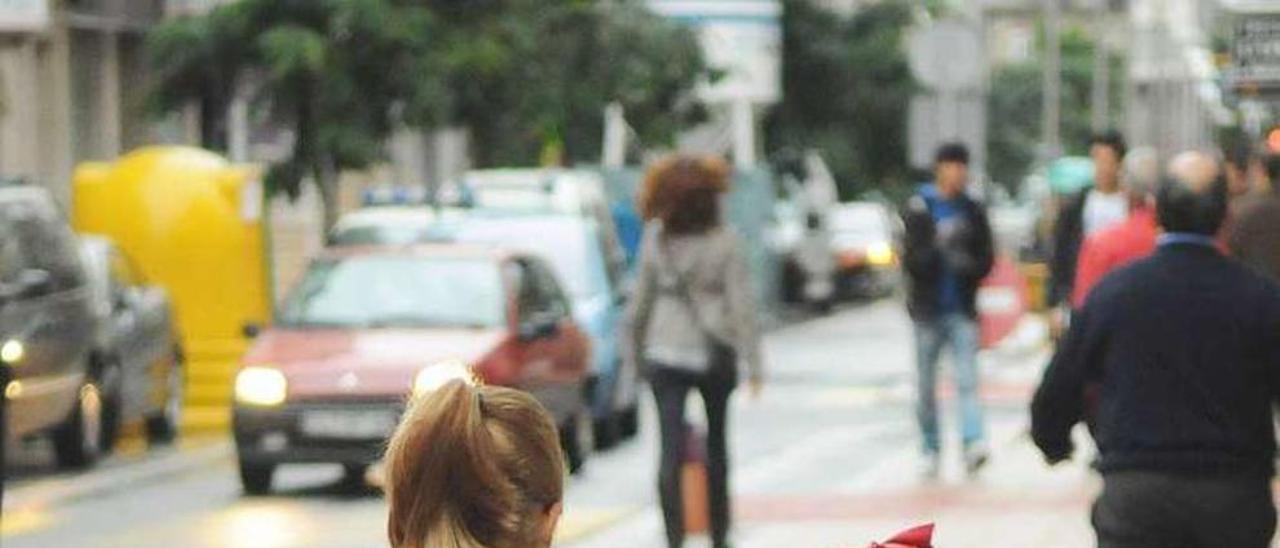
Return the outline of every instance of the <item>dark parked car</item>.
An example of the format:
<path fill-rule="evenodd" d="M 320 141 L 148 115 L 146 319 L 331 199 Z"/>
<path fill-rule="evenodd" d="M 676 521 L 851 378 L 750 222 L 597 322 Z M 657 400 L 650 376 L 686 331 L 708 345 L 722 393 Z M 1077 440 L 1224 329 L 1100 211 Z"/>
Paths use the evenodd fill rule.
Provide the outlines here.
<path fill-rule="evenodd" d="M 81 238 L 81 247 L 99 327 L 94 343 L 94 354 L 105 363 L 101 374 L 103 398 L 103 446 L 113 446 L 121 424 L 144 420 L 149 441 L 153 443 L 166 443 L 174 439 L 180 425 L 183 391 L 182 353 L 178 345 L 169 296 L 163 288 L 148 284 L 126 255 L 108 239 L 88 236 Z"/>
<path fill-rule="evenodd" d="M 527 390 L 546 406 L 558 423 L 572 470 L 581 466 L 592 449 L 591 417 L 586 391 L 591 342 L 572 318 L 569 301 L 549 267 L 537 258 L 487 247 L 421 245 L 378 248 L 335 248 L 315 260 L 285 301 L 275 324 L 260 335 L 247 354 L 235 382 L 234 431 L 243 486 L 250 495 L 269 491 L 274 470 L 279 464 L 311 462 L 344 464 L 349 478 L 358 478 L 379 458 L 410 394 L 428 392 L 453 379 L 469 379 Z"/>
<path fill-rule="evenodd" d="M 100 383 L 103 361 L 90 350 L 96 326 L 90 293 L 76 239 L 51 197 L 42 189 L 31 185 L 0 186 L 0 362 L 10 369 L 13 379 L 4 389 L 8 400 L 7 435 L 12 438 L 51 434 L 59 464 L 67 468 L 92 464 L 100 455 L 103 411 L 103 397 Z"/>

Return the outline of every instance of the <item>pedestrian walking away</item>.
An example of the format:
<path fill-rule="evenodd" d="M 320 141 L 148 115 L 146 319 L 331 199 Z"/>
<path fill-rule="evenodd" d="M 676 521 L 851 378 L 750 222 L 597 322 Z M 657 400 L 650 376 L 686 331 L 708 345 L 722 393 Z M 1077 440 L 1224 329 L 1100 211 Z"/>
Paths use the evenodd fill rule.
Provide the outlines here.
<path fill-rule="evenodd" d="M 1280 156 L 1272 155 L 1265 159 L 1267 184 L 1266 189 L 1259 192 L 1244 203 L 1237 212 L 1237 217 L 1227 237 L 1228 245 L 1233 256 L 1268 276 L 1273 280 L 1280 282 L 1280 194 L 1273 183 L 1280 178 Z"/>
<path fill-rule="evenodd" d="M 1215 239 L 1227 210 L 1226 184 L 1216 159 L 1204 153 L 1183 153 L 1172 161 L 1169 178 L 1157 192 L 1157 219 L 1163 231 L 1155 253 L 1109 275 L 1093 290 L 1071 325 L 1046 372 L 1032 402 L 1032 438 L 1050 464 L 1070 459 L 1075 449 L 1070 434 L 1075 423 L 1088 422 L 1099 450 L 1097 465 L 1105 485 L 1094 505 L 1092 519 L 1099 547 L 1264 547 L 1270 545 L 1277 521 L 1270 489 L 1276 446 L 1272 424 L 1272 407 L 1280 392 L 1280 286 L 1223 255 Z"/>
<path fill-rule="evenodd" d="M 659 161 L 647 175 L 641 197 L 641 210 L 648 224 L 642 243 L 636 285 L 630 308 L 633 361 L 644 364 L 658 407 L 661 447 L 659 473 L 659 491 L 669 547 L 683 546 L 685 532 L 680 471 L 686 442 L 685 403 L 690 391 L 697 388 L 707 409 L 707 475 L 712 544 L 716 547 L 727 546 L 731 523 L 730 494 L 726 437 L 729 399 L 739 380 L 738 361 L 745 364 L 753 396 L 759 394 L 763 371 L 755 299 L 739 237 L 721 223 L 720 196 L 727 190 L 729 169 L 723 161 L 710 158 L 676 156 Z"/>
<path fill-rule="evenodd" d="M 938 426 L 937 381 L 939 362 L 944 349 L 951 348 L 956 391 L 960 405 L 962 439 L 966 468 L 972 474 L 984 465 L 988 456 L 985 444 L 984 420 L 978 392 L 979 376 L 977 360 L 979 342 L 976 296 L 980 282 L 991 270 L 994 260 L 991 228 L 983 207 L 965 194 L 968 178 L 968 150 L 961 144 L 946 144 L 938 150 L 935 160 L 935 182 L 922 186 L 917 194 L 909 200 L 903 218 L 905 227 L 904 264 L 909 283 L 908 309 L 915 328 L 918 396 L 917 415 L 922 436 L 926 477 L 938 477 L 942 444 Z"/>

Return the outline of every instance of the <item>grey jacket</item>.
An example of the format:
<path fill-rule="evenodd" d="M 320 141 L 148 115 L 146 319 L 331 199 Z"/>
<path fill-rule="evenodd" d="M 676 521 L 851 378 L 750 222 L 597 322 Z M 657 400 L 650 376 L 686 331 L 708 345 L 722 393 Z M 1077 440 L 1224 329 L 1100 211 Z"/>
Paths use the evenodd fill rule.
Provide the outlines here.
<path fill-rule="evenodd" d="M 661 223 L 649 223 L 641 247 L 635 290 L 630 303 L 631 351 L 636 364 L 653 363 L 699 372 L 707 371 L 709 354 L 704 333 L 677 289 L 676 272 L 687 282 L 704 328 L 721 341 L 734 347 L 752 380 L 762 378 L 761 338 L 757 318 L 755 296 L 742 247 L 736 234 L 725 228 L 714 229 L 704 234 L 663 238 Z"/>

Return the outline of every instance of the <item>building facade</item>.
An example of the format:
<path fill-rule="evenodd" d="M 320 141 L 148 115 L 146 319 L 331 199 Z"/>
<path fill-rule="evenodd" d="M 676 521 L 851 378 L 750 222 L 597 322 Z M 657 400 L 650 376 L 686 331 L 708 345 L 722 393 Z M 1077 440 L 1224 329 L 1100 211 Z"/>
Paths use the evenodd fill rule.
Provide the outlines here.
<path fill-rule="evenodd" d="M 144 48 L 145 32 L 165 15 L 166 6 L 164 0 L 0 0 L 0 98 L 4 107 L 0 120 L 0 177 L 26 179 L 49 187 L 65 207 L 73 199 L 69 182 L 75 166 L 82 161 L 113 159 L 131 148 L 158 141 L 180 141 L 186 139 L 179 123 L 158 123 L 144 111 L 148 82 Z"/>

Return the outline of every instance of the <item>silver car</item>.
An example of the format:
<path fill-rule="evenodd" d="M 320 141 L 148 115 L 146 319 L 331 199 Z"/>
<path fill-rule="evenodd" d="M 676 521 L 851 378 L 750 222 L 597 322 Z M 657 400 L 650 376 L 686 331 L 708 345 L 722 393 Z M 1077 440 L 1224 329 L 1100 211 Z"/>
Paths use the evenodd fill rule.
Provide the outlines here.
<path fill-rule="evenodd" d="M 182 357 L 169 296 L 163 288 L 148 284 L 127 256 L 109 240 L 101 237 L 86 236 L 81 238 L 81 252 L 88 276 L 93 311 L 99 327 L 93 338 L 93 355 L 102 361 L 101 386 L 103 397 L 103 447 L 108 448 L 115 442 L 121 425 L 144 420 L 149 441 L 154 444 L 171 442 L 177 434 L 180 424 L 184 383 Z"/>

